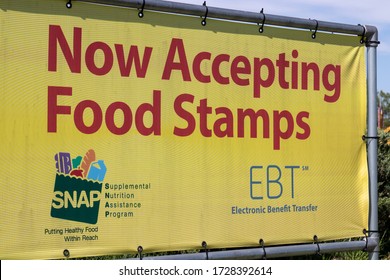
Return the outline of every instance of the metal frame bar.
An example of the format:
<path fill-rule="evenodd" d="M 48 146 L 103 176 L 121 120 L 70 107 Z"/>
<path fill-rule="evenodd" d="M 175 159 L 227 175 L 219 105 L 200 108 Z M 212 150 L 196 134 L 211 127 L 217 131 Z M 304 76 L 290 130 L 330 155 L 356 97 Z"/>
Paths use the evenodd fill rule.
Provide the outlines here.
<path fill-rule="evenodd" d="M 367 38 L 371 36 L 372 29 L 366 29 L 361 25 L 354 25 L 337 23 L 317 20 L 266 14 L 265 24 L 269 25 L 307 29 L 316 29 L 319 31 L 333 32 L 354 35 L 359 35 L 366 34 Z M 205 15 L 206 7 L 202 5 L 188 4 L 168 1 L 150 0 L 142 1 L 144 0 L 73 0 L 75 1 L 123 7 L 141 9 L 142 7 L 146 10 L 172 13 L 195 16 L 201 17 Z M 243 11 L 207 6 L 208 12 L 208 18 L 212 18 L 225 20 L 229 20 L 252 23 L 259 23 L 263 21 L 264 14 L 259 13 Z"/>
<path fill-rule="evenodd" d="M 378 38 L 378 31 L 376 27 L 372 26 L 353 25 L 283 16 L 268 14 L 257 13 L 199 5 L 180 3 L 167 1 L 149 0 L 78 0 L 76 1 L 140 9 L 153 11 L 173 13 L 201 17 L 205 15 L 206 9 L 208 18 L 237 21 L 251 23 L 264 23 L 268 25 L 306 29 L 314 29 L 318 31 L 331 32 L 344 34 L 361 36 L 366 44 L 367 50 L 367 84 L 368 116 L 367 124 L 368 128 L 368 135 L 367 139 L 368 151 L 369 187 L 370 193 L 369 227 L 370 259 L 379 259 L 378 210 L 377 165 L 377 104 L 376 100 L 377 90 L 377 54 L 376 49 L 379 43 Z M 280 256 L 291 256 L 293 251 L 296 255 L 312 253 L 317 251 L 317 245 L 296 245 L 294 246 L 284 246 L 267 248 L 267 256 L 279 257 Z M 220 252 L 209 252 L 209 258 L 221 258 L 223 259 L 229 256 L 236 259 L 239 254 L 241 258 L 247 257 L 250 258 L 254 256 L 261 257 L 261 250 L 254 249 L 249 249 L 245 250 L 235 250 Z M 362 242 L 337 242 L 335 243 L 326 243 L 321 246 L 323 251 L 327 250 L 330 252 L 354 249 L 362 249 Z M 202 259 L 201 255 L 196 254 L 192 254 L 191 257 Z M 182 255 L 175 255 L 175 259 L 179 258 L 183 258 Z M 173 257 L 168 255 L 165 259 Z M 252 253 L 254 250 L 259 253 Z"/>
<path fill-rule="evenodd" d="M 246 249 L 241 249 L 222 251 L 208 251 L 207 256 L 205 252 L 186 254 L 167 255 L 159 256 L 144 257 L 143 260 L 232 260 L 236 259 L 245 260 L 263 259 L 266 255 L 267 258 L 278 258 L 294 256 L 301 256 L 314 255 L 320 253 L 322 254 L 336 252 L 345 252 L 363 250 L 373 250 L 377 245 L 376 240 L 369 238 L 367 240 L 343 242 L 319 243 L 296 245 L 279 246 L 269 247 L 262 247 Z M 318 252 L 318 246 L 320 246 L 320 252 Z"/>
<path fill-rule="evenodd" d="M 378 191 L 377 180 L 378 182 L 377 173 L 377 148 L 378 144 L 377 133 L 377 99 L 376 101 L 377 93 L 377 47 L 379 43 L 378 38 L 378 32 L 376 28 L 372 26 L 365 27 L 372 30 L 370 38 L 368 36 L 366 41 L 367 53 L 367 80 L 368 120 L 367 118 L 368 126 L 367 130 L 369 138 L 367 142 L 368 146 L 368 163 L 369 181 L 370 193 L 369 232 L 370 238 L 374 239 L 377 245 L 371 252 L 369 256 L 371 260 L 379 260 L 379 244 L 378 221 Z"/>

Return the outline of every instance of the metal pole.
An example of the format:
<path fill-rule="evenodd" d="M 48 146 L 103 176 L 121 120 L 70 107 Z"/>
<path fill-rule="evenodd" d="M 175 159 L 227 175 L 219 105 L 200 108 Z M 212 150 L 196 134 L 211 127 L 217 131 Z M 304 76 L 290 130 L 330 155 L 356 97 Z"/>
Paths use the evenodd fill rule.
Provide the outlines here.
<path fill-rule="evenodd" d="M 263 249 L 262 247 L 247 249 L 241 249 L 222 251 L 209 251 L 207 257 L 205 252 L 188 254 L 168 255 L 148 257 L 143 257 L 143 260 L 222 260 L 231 260 L 238 259 L 242 260 L 261 259 L 265 257 L 270 258 L 277 258 L 295 256 L 314 255 L 318 253 L 322 254 L 336 252 L 344 252 L 362 250 L 366 249 L 371 250 L 376 246 L 376 241 L 369 237 L 368 240 L 343 242 L 336 242 L 313 244 L 292 245 L 282 246 L 266 247 Z"/>
<path fill-rule="evenodd" d="M 149 0 L 136 0 L 75 0 L 73 1 L 87 2 L 99 4 L 141 9 L 143 6 L 145 10 L 174 13 L 201 17 L 205 15 L 206 8 L 202 5 L 198 5 L 174 2 L 167 1 Z M 355 35 L 362 35 L 364 32 L 364 27 L 360 25 L 354 25 L 307 19 L 275 15 L 265 13 L 266 17 L 265 24 L 286 27 L 290 27 L 306 29 L 313 29 L 317 28 L 318 31 L 334 32 L 339 33 Z M 208 18 L 212 18 L 237 21 L 253 23 L 260 23 L 263 19 L 263 14 L 259 13 L 220 8 L 208 6 Z"/>
<path fill-rule="evenodd" d="M 377 99 L 376 101 L 377 93 L 377 47 L 379 43 L 378 38 L 378 32 L 376 28 L 372 26 L 365 26 L 368 34 L 366 43 L 367 51 L 367 78 L 368 122 L 368 135 L 367 139 L 368 147 L 368 157 L 370 200 L 369 225 L 369 237 L 376 241 L 376 245 L 370 253 L 369 258 L 372 260 L 379 260 L 379 244 L 378 221 L 378 198 L 377 175 L 377 148 L 378 144 L 377 133 Z"/>

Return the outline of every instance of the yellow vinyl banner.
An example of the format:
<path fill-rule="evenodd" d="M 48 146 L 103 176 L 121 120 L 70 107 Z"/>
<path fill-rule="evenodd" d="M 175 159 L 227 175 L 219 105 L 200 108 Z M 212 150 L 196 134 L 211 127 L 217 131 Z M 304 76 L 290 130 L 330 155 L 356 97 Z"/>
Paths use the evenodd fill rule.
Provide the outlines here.
<path fill-rule="evenodd" d="M 139 18 L 137 10 L 75 2 L 70 10 L 65 7 L 65 1 L 32 0 L 0 1 L 0 126 L 1 136 L 0 171 L 0 259 L 32 259 L 72 257 L 112 254 L 135 253 L 140 245 L 145 252 L 199 249 L 205 240 L 209 248 L 258 247 L 260 238 L 268 245 L 312 242 L 314 234 L 321 241 L 362 236 L 368 222 L 368 181 L 365 143 L 362 139 L 366 125 L 366 88 L 364 47 L 356 36 L 320 33 L 312 40 L 310 30 L 297 30 L 268 27 L 260 34 L 256 25 L 210 20 L 202 27 L 200 18 L 145 11 L 144 18 Z"/>

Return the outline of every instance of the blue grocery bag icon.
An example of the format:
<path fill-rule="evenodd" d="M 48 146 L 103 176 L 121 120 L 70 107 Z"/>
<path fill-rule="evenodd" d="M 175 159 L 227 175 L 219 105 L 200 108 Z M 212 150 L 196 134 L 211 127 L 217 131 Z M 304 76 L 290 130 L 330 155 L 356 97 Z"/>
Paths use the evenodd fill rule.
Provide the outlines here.
<path fill-rule="evenodd" d="M 99 181 L 101 182 L 103 181 L 107 170 L 103 160 L 98 160 L 97 162 L 93 162 L 90 167 L 89 172 L 87 178 L 93 180 Z"/>

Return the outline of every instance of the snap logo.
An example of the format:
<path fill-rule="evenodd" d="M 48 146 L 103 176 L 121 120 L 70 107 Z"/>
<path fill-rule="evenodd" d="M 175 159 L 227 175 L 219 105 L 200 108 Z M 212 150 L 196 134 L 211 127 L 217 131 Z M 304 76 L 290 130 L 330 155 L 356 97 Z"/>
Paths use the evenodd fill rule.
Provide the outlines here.
<path fill-rule="evenodd" d="M 97 223 L 99 211 L 101 193 L 103 182 L 107 169 L 103 160 L 96 160 L 94 149 L 90 149 L 84 156 L 71 157 L 70 153 L 64 152 L 60 152 L 54 156 L 57 170 L 51 207 L 51 217 L 56 218 L 93 224 Z"/>

